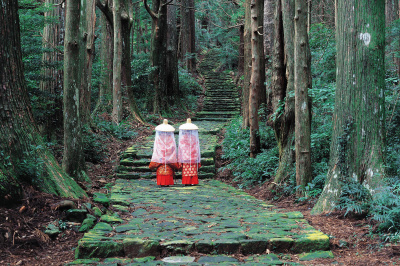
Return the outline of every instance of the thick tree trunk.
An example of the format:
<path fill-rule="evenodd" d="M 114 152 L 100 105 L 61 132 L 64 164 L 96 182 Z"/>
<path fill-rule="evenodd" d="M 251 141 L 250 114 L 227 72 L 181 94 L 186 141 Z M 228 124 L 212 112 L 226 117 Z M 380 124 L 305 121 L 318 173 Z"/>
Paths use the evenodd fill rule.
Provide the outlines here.
<path fill-rule="evenodd" d="M 276 2 L 275 23 L 274 56 L 273 60 L 272 95 L 272 103 L 274 114 L 274 120 L 273 125 L 278 145 L 279 153 L 279 164 L 275 178 L 275 183 L 279 184 L 284 181 L 292 173 L 293 169 L 294 155 L 292 150 L 294 143 L 295 120 L 294 77 L 294 49 L 293 45 L 294 29 L 293 21 L 294 15 L 294 4 L 293 0 L 283 0 L 279 2 Z"/>
<path fill-rule="evenodd" d="M 94 46 L 95 34 L 96 15 L 95 12 L 95 0 L 88 0 L 86 1 L 82 1 L 82 7 L 81 7 L 83 16 L 80 17 L 80 37 L 82 41 L 82 49 L 80 49 L 82 64 L 81 84 L 80 95 L 80 107 L 81 123 L 86 124 L 90 118 L 91 106 L 91 92 L 92 68 L 94 55 L 95 44 Z"/>
<path fill-rule="evenodd" d="M 152 75 L 152 79 L 154 83 L 155 93 L 153 104 L 153 112 L 163 115 L 170 113 L 170 108 L 173 103 L 171 100 L 174 96 L 169 93 L 169 84 L 167 84 L 167 12 L 167 0 L 159 0 L 153 1 L 153 6 L 152 11 L 148 6 L 146 0 L 144 2 L 146 9 L 151 16 L 153 21 L 152 30 L 152 38 L 151 55 L 152 65 L 154 68 Z"/>
<path fill-rule="evenodd" d="M 324 189 L 312 212 L 314 214 L 332 210 L 341 195 L 342 185 L 353 180 L 359 183 L 369 190 L 372 196 L 383 183 L 384 167 L 383 161 L 385 142 L 385 115 L 384 111 L 385 67 L 384 61 L 385 33 L 384 1 L 365 1 L 347 0 L 337 2 L 337 28 L 336 32 L 337 54 L 337 83 L 335 103 L 335 110 L 333 118 L 333 128 L 329 168 Z"/>
<path fill-rule="evenodd" d="M 194 0 L 185 0 L 181 2 L 181 7 L 180 11 L 181 17 L 180 19 L 181 23 L 181 58 L 188 71 L 191 73 L 195 73 L 196 65 L 196 60 L 194 56 L 195 52 L 195 17 Z"/>
<path fill-rule="evenodd" d="M 22 195 L 21 189 L 19 185 L 20 182 L 27 182 L 32 184 L 42 191 L 68 197 L 85 197 L 85 193 L 74 180 L 64 173 L 53 156 L 47 149 L 35 125 L 31 111 L 24 78 L 19 30 L 18 5 L 18 0 L 0 0 L 1 9 L 0 16 L 0 67 L 0 121 L 0 205 L 10 202 L 16 202 Z"/>
<path fill-rule="evenodd" d="M 79 53 L 80 49 L 79 29 L 80 7 L 80 3 L 78 2 L 70 1 L 66 7 L 66 25 L 64 51 L 64 97 L 63 101 L 64 111 L 64 143 L 63 168 L 69 175 L 80 181 L 88 181 L 85 172 L 85 166 L 82 141 L 82 129 L 80 113 L 80 88 L 81 74 Z"/>
<path fill-rule="evenodd" d="M 114 46 L 113 59 L 113 104 L 112 119 L 114 123 L 119 124 L 122 119 L 123 110 L 122 95 L 121 81 L 122 77 L 122 38 L 121 13 L 121 0 L 113 0 L 113 34 L 114 32 L 113 41 Z"/>
<path fill-rule="evenodd" d="M 271 70 L 272 64 L 273 47 L 274 41 L 274 13 L 275 1 L 271 0 L 264 0 L 264 18 L 263 27 L 264 35 L 263 33 L 264 41 L 264 48 L 265 68 L 265 72 L 268 72 L 268 70 Z M 267 109 L 270 113 L 273 108 L 272 107 L 272 85 L 269 81 L 266 85 L 266 99 Z M 269 80 L 269 76 L 264 79 Z M 267 115 L 271 115 L 269 112 Z M 270 73 L 273 71 L 269 71 Z"/>
<path fill-rule="evenodd" d="M 99 113 L 105 110 L 107 106 L 112 106 L 112 88 L 113 76 L 112 72 L 113 68 L 113 30 L 112 26 L 108 21 L 102 12 L 100 17 L 101 31 L 101 41 L 100 50 L 101 72 L 101 82 L 99 88 L 99 95 L 96 106 L 93 112 L 93 114 Z"/>
<path fill-rule="evenodd" d="M 53 19 L 57 19 L 57 23 L 53 22 L 48 22 L 45 26 L 43 32 L 43 46 L 44 50 L 42 60 L 44 66 L 42 70 L 42 75 L 44 79 L 40 81 L 40 90 L 44 92 L 48 97 L 48 101 L 53 103 L 46 105 L 47 113 L 49 114 L 41 124 L 40 128 L 43 134 L 50 140 L 54 139 L 55 137 L 56 130 L 62 127 L 63 120 L 62 109 L 57 107 L 62 105 L 61 95 L 62 95 L 63 70 L 58 65 L 63 59 L 62 52 L 56 48 L 63 44 L 64 38 L 63 34 L 64 28 L 64 8 L 60 5 L 55 4 L 59 2 L 55 0 L 46 0 L 46 5 L 52 8 L 43 15 L 50 21 Z"/>
<path fill-rule="evenodd" d="M 251 35 L 251 0 L 246 0 L 244 6 L 245 4 L 245 12 L 244 35 L 243 37 L 244 41 L 244 76 L 242 90 L 242 113 L 243 121 L 242 128 L 249 128 L 249 93 L 250 87 L 251 71 L 252 73 L 251 66 Z"/>
<path fill-rule="evenodd" d="M 296 162 L 296 184 L 301 187 L 298 191 L 298 195 L 302 195 L 302 189 L 312 180 L 311 159 L 311 106 L 308 92 L 311 87 L 311 56 L 309 47 L 307 23 L 308 16 L 307 15 L 307 0 L 295 0 L 295 36 L 294 59 L 295 98 L 295 140 Z"/>
<path fill-rule="evenodd" d="M 251 0 L 251 41 L 252 67 L 250 83 L 249 98 L 249 114 L 250 136 L 250 157 L 255 158 L 260 151 L 260 141 L 259 130 L 258 115 L 259 99 L 261 87 L 260 80 L 261 80 L 260 69 L 263 65 L 260 65 L 260 56 L 263 56 L 263 53 L 260 54 L 259 19 L 260 9 L 262 10 L 263 5 L 263 1 L 258 0 Z"/>
<path fill-rule="evenodd" d="M 167 67 L 166 66 L 167 76 L 167 80 L 166 82 L 168 86 L 168 93 L 172 98 L 168 101 L 173 102 L 180 98 L 179 84 L 178 69 L 178 59 L 177 52 L 178 48 L 177 33 L 177 15 L 176 0 L 172 0 L 171 5 L 168 5 L 167 10 L 167 63 L 166 61 Z"/>

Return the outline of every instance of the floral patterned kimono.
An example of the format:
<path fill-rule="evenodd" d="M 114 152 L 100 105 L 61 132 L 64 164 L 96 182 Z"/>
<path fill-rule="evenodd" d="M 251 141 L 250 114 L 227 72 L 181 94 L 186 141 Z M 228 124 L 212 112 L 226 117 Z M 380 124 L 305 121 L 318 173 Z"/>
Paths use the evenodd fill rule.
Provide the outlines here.
<path fill-rule="evenodd" d="M 179 138 L 178 161 L 180 164 L 182 171 L 182 184 L 187 185 L 195 185 L 199 184 L 198 177 L 198 170 L 201 166 L 200 161 L 201 161 L 200 154 L 200 148 L 198 134 L 198 130 L 180 130 L 179 134 Z"/>
<path fill-rule="evenodd" d="M 174 179 L 173 181 L 175 170 L 179 170 L 179 165 L 177 161 L 176 144 L 173 132 L 168 132 L 156 131 L 153 153 L 149 167 L 151 169 L 157 169 L 156 173 L 157 181 L 157 185 L 165 186 L 174 185 Z"/>

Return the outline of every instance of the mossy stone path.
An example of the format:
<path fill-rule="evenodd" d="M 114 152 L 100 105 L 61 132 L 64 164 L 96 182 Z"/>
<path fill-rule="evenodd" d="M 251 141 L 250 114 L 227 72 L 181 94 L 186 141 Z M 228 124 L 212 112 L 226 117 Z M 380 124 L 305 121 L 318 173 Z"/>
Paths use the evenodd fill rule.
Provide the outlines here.
<path fill-rule="evenodd" d="M 274 253 L 297 253 L 327 250 L 329 246 L 329 237 L 310 226 L 300 212 L 282 212 L 242 191 L 216 180 L 202 180 L 199 186 L 188 186 L 176 185 L 162 188 L 157 186 L 153 180 L 127 180 L 119 179 L 111 189 L 109 196 L 109 204 L 119 211 L 111 214 L 101 216 L 99 222 L 79 242 L 76 251 L 76 259 L 83 259 L 117 257 L 132 258 L 129 263 L 134 262 L 135 258 L 148 257 L 157 257 L 171 255 L 187 255 L 194 251 L 202 254 L 225 255 L 240 253 L 244 255 L 259 254 L 265 253 L 267 249 Z M 218 256 L 219 260 L 229 262 L 230 257 Z M 251 260 L 259 260 L 258 256 L 253 256 Z"/>
<path fill-rule="evenodd" d="M 325 258 L 334 256 L 329 250 L 329 237 L 310 226 L 300 212 L 286 212 L 253 197 L 238 189 L 213 179 L 215 172 L 215 152 L 218 147 L 218 135 L 229 117 L 228 113 L 221 115 L 217 111 L 215 116 L 206 119 L 210 114 L 203 113 L 195 123 L 199 128 L 199 135 L 201 147 L 202 165 L 199 175 L 201 179 L 199 186 L 184 186 L 180 184 L 180 172 L 175 179 L 175 185 L 168 187 L 157 187 L 155 179 L 155 173 L 150 171 L 148 167 L 152 153 L 154 135 L 127 149 L 122 156 L 117 172 L 117 179 L 110 189 L 108 194 L 95 193 L 93 200 L 105 206 L 108 211 L 103 213 L 97 208 L 97 224 L 79 240 L 76 250 L 76 260 L 68 265 L 166 265 L 170 264 L 187 265 L 301 265 L 297 263 L 287 262 L 293 254 L 302 254 L 301 258 Z M 201 66 L 204 75 L 215 78 L 216 73 L 210 73 L 214 67 L 212 60 L 207 60 L 213 53 L 208 53 Z M 245 261 L 238 261 L 232 254 L 246 255 Z M 179 129 L 179 124 L 173 126 Z M 197 254 L 196 258 L 190 254 Z"/>

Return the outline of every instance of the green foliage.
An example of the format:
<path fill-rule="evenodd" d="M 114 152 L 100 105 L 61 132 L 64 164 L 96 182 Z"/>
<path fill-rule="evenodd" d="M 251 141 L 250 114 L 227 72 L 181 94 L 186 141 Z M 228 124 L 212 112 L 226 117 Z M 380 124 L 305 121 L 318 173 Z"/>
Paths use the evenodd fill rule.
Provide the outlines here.
<path fill-rule="evenodd" d="M 83 128 L 82 133 L 82 144 L 83 142 L 85 161 L 87 162 L 98 163 L 102 161 L 106 156 L 104 147 L 101 141 L 101 135 L 99 134 L 95 134 L 86 124 Z"/>
<path fill-rule="evenodd" d="M 380 223 L 378 227 L 378 232 L 384 233 L 391 232 L 400 232 L 400 199 L 399 195 L 400 189 L 400 181 L 397 179 L 392 179 L 390 180 L 386 180 L 389 185 L 382 187 L 375 195 L 374 193 L 374 198 L 371 203 L 371 208 L 370 213 L 373 219 Z"/>
<path fill-rule="evenodd" d="M 260 154 L 258 154 L 256 158 L 249 158 L 249 151 L 250 143 L 249 134 L 250 136 L 249 129 L 241 129 L 242 119 L 240 118 L 236 118 L 227 126 L 224 140 L 222 145 L 224 153 L 222 157 L 223 159 L 230 160 L 231 163 L 221 169 L 221 170 L 228 169 L 232 170 L 235 177 L 235 181 L 240 181 L 240 187 L 248 187 L 255 184 L 261 184 L 268 178 L 275 174 L 279 161 L 277 148 L 275 144 L 274 133 L 270 127 L 260 126 L 260 139 L 264 146 Z"/>
<path fill-rule="evenodd" d="M 336 81 L 336 69 L 335 60 L 336 52 L 335 33 L 334 29 L 329 28 L 326 24 L 319 23 L 321 24 L 314 24 L 311 26 L 309 36 L 310 36 L 309 43 L 311 52 L 312 62 L 311 66 L 313 78 L 315 77 L 319 77 L 319 80 L 325 83 L 330 83 Z"/>
<path fill-rule="evenodd" d="M 138 133 L 132 130 L 130 126 L 127 122 L 128 121 L 123 121 L 118 124 L 112 123 L 114 122 L 104 120 L 99 118 L 97 118 L 93 120 L 99 130 L 103 132 L 107 133 L 118 139 L 123 140 L 127 140 L 136 137 Z"/>
<path fill-rule="evenodd" d="M 197 100 L 199 96 L 202 92 L 202 88 L 198 83 L 194 77 L 185 69 L 181 67 L 180 66 L 178 70 L 179 82 L 179 87 L 182 97 L 182 101 L 186 106 L 189 110 L 195 110 L 197 106 Z"/>
<path fill-rule="evenodd" d="M 145 53 L 138 54 L 133 54 L 131 63 L 132 75 L 132 87 L 138 106 L 143 109 L 150 108 L 155 93 L 154 88 L 149 79 L 150 72 L 155 69 L 151 66 L 150 55 Z"/>

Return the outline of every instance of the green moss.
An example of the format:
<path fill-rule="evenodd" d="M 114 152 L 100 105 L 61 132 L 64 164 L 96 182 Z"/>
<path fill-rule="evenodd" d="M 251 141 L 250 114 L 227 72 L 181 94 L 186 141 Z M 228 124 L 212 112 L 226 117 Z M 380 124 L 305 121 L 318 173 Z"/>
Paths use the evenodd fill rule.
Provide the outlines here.
<path fill-rule="evenodd" d="M 150 240 L 145 240 L 138 238 L 125 238 L 123 241 L 123 246 L 125 254 L 125 256 L 132 258 L 144 257 L 151 256 L 158 256 L 160 253 L 160 246 L 158 241 Z"/>
<path fill-rule="evenodd" d="M 299 256 L 299 260 L 302 261 L 308 261 L 316 259 L 334 258 L 332 251 L 317 251 L 319 252 L 308 253 L 300 254 Z"/>

